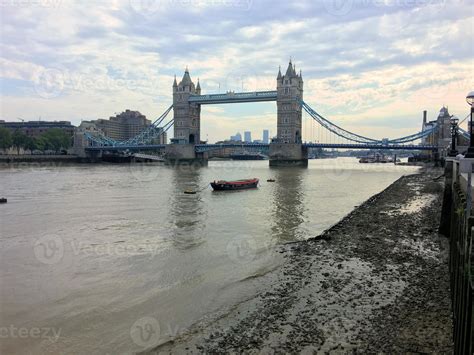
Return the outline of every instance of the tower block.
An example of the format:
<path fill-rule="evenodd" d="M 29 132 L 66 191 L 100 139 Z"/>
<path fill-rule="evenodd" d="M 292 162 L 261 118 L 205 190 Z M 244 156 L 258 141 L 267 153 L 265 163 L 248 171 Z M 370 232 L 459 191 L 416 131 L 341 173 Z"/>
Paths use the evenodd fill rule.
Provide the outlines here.
<path fill-rule="evenodd" d="M 178 84 L 175 76 L 173 87 L 173 100 L 174 122 L 174 138 L 171 139 L 171 144 L 167 146 L 165 151 L 167 160 L 171 162 L 205 160 L 205 154 L 196 155 L 195 150 L 195 145 L 200 143 L 200 116 L 201 108 L 199 104 L 188 102 L 190 96 L 202 95 L 199 80 L 196 87 L 190 76 L 187 67 L 182 79 Z"/>
<path fill-rule="evenodd" d="M 277 138 L 271 141 L 269 153 L 270 157 L 270 166 L 307 166 L 308 162 L 307 153 L 307 149 L 302 146 L 302 107 L 300 102 L 303 98 L 303 82 L 301 70 L 299 76 L 296 72 L 296 69 L 290 60 L 286 73 L 282 76 L 280 68 L 277 78 Z"/>

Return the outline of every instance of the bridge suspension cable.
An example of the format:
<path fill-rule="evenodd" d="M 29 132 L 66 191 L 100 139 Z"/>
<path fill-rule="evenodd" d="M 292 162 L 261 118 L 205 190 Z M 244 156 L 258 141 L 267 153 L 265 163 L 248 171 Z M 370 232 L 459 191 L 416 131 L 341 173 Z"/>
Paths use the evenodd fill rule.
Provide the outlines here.
<path fill-rule="evenodd" d="M 172 119 L 166 123 L 162 128 L 160 126 L 167 116 L 173 107 L 172 105 L 149 126 L 145 130 L 141 132 L 136 136 L 127 140 L 123 141 L 118 141 L 108 137 L 102 134 L 94 135 L 89 132 L 85 132 L 84 134 L 87 139 L 95 145 L 104 146 L 111 146 L 115 147 L 120 146 L 124 146 L 141 145 L 146 144 L 159 137 L 168 131 L 172 126 L 174 122 L 174 119 Z"/>
<path fill-rule="evenodd" d="M 362 143 L 374 143 L 379 141 L 374 139 L 373 139 L 356 134 L 346 130 L 334 124 L 322 116 L 314 110 L 307 104 L 303 101 L 300 102 L 302 106 L 308 114 L 322 126 L 333 133 L 341 137 L 355 142 Z"/>
<path fill-rule="evenodd" d="M 304 101 L 300 101 L 300 104 L 309 115 L 324 128 L 340 137 L 348 140 L 354 142 L 365 144 L 378 144 L 382 145 L 393 144 L 398 144 L 412 142 L 427 136 L 435 132 L 439 128 L 435 123 L 432 128 L 418 132 L 414 134 L 389 140 L 389 139 L 380 140 L 374 139 L 357 134 L 346 130 L 328 120 L 318 113 L 313 109 L 306 103 Z"/>
<path fill-rule="evenodd" d="M 173 107 L 172 105 L 158 118 L 146 129 L 134 137 L 125 141 L 122 141 L 117 144 L 122 145 L 128 145 L 143 144 L 144 142 L 148 142 L 156 138 L 164 133 L 164 130 L 160 129 L 159 125 L 163 122 Z"/>

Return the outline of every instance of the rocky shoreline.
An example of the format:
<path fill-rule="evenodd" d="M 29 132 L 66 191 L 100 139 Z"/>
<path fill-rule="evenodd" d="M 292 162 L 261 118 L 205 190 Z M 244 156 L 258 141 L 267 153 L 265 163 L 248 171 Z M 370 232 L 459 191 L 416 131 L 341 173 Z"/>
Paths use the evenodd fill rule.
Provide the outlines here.
<path fill-rule="evenodd" d="M 448 258 L 448 240 L 437 233 L 442 205 L 443 182 L 436 178 L 443 174 L 441 169 L 430 169 L 414 175 L 402 177 L 382 192 L 372 197 L 331 228 L 313 239 L 283 246 L 279 251 L 287 259 L 280 269 L 258 281 L 262 290 L 258 297 L 238 305 L 226 316 L 210 324 L 156 348 L 150 353 L 302 353 L 452 353 L 452 325 L 449 288 Z"/>

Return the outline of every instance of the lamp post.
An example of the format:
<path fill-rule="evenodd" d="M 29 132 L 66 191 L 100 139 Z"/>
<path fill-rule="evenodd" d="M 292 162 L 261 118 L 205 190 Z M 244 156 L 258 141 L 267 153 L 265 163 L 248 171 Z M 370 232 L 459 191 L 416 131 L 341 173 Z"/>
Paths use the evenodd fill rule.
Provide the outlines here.
<path fill-rule="evenodd" d="M 474 135 L 473 126 L 474 106 L 474 91 L 472 91 L 466 96 L 466 100 L 469 105 L 470 105 L 471 109 L 470 114 L 470 125 L 469 129 L 470 137 L 470 142 L 469 147 L 465 156 L 467 158 L 474 158 Z"/>
<path fill-rule="evenodd" d="M 448 156 L 452 157 L 456 157 L 458 153 L 458 152 L 456 149 L 456 141 L 458 133 L 458 121 L 460 121 L 456 118 L 452 118 L 450 122 L 451 126 L 451 136 L 452 140 L 451 145 L 451 149 L 449 153 L 448 152 Z"/>

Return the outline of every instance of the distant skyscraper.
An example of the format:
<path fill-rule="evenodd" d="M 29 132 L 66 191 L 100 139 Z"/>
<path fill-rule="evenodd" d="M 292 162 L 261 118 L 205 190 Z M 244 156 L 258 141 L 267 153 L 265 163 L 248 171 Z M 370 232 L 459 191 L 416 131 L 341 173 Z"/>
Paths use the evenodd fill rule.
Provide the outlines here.
<path fill-rule="evenodd" d="M 269 142 L 269 130 L 265 129 L 264 131 L 263 129 L 263 140 L 262 138 L 263 143 L 268 144 Z"/>
<path fill-rule="evenodd" d="M 238 133 L 240 132 L 236 133 L 236 135 L 232 135 L 230 138 L 231 141 L 242 141 L 242 137 L 240 133 Z"/>
<path fill-rule="evenodd" d="M 250 143 L 252 142 L 251 137 L 251 132 L 249 131 L 245 131 L 244 134 L 244 139 L 246 143 Z"/>

